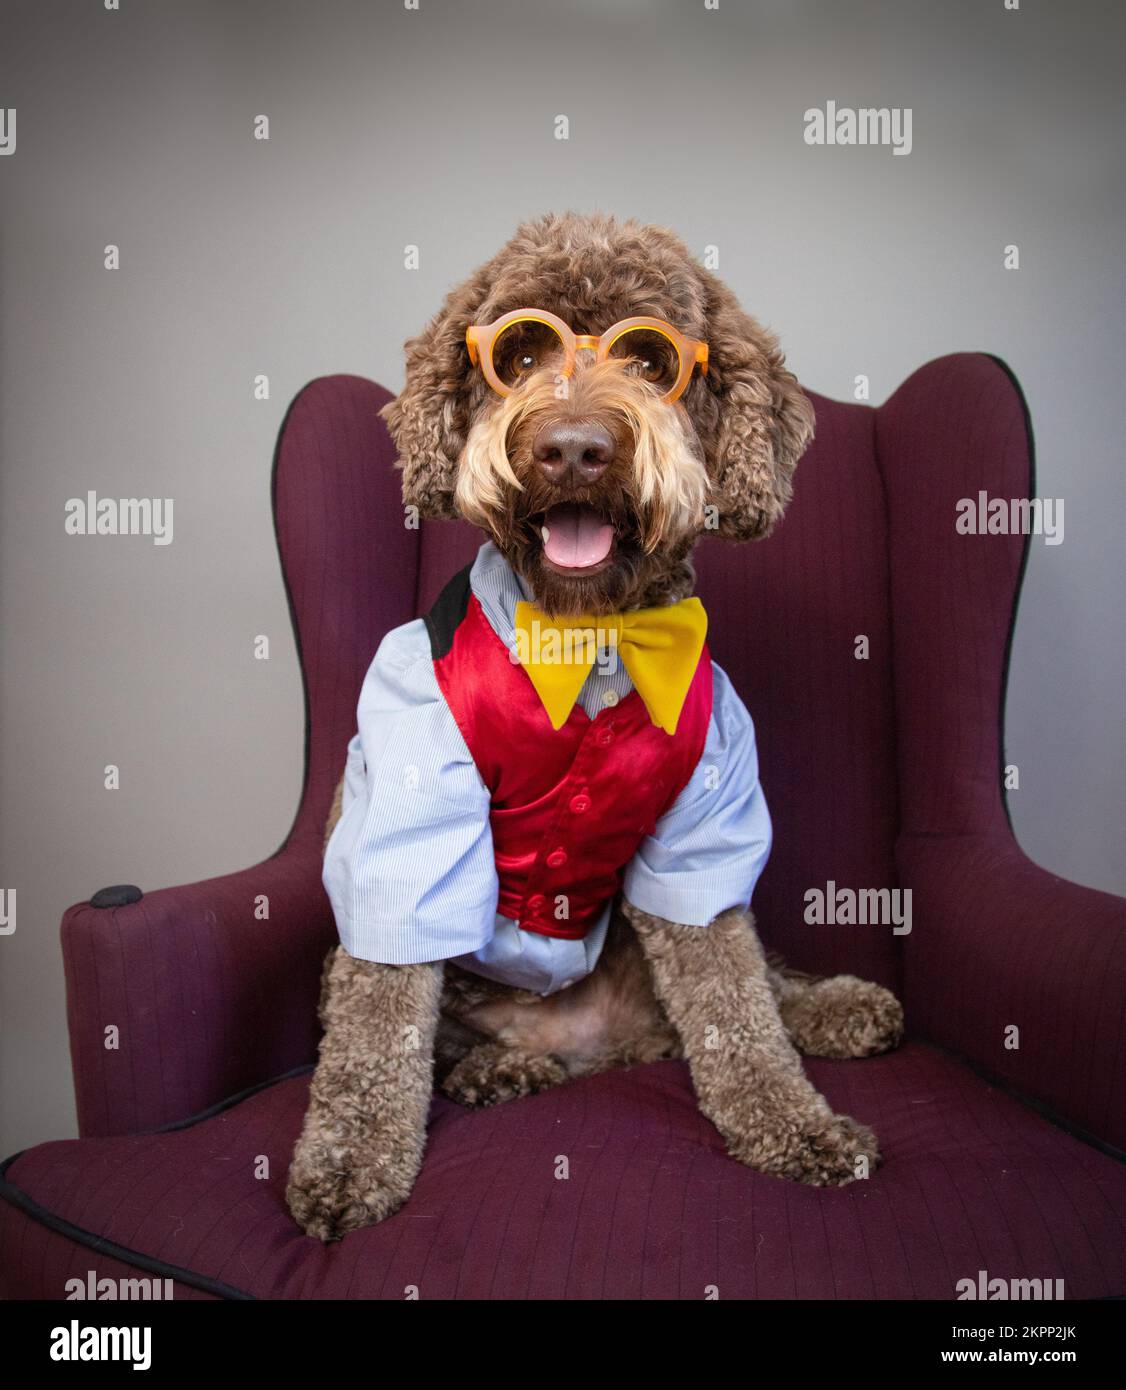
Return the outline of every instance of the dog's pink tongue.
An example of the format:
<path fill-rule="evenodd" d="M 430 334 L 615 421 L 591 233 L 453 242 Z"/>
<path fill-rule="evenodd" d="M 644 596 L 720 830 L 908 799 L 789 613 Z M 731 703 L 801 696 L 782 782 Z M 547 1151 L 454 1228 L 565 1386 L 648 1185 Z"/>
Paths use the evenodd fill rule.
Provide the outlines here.
<path fill-rule="evenodd" d="M 614 538 L 614 529 L 606 520 L 591 508 L 568 503 L 555 505 L 546 512 L 543 533 L 544 553 L 553 563 L 565 568 L 584 568 L 598 563 L 608 555 Z"/>

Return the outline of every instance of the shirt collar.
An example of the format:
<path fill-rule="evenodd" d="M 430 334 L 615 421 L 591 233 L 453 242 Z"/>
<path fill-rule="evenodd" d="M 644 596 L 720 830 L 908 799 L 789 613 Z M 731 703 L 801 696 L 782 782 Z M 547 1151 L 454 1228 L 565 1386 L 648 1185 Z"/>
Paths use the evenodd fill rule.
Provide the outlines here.
<path fill-rule="evenodd" d="M 514 618 L 516 605 L 521 600 L 534 601 L 534 593 L 525 580 L 517 574 L 493 542 L 487 541 L 480 548 L 470 571 L 470 586 L 490 624 L 511 651 L 517 649 Z"/>

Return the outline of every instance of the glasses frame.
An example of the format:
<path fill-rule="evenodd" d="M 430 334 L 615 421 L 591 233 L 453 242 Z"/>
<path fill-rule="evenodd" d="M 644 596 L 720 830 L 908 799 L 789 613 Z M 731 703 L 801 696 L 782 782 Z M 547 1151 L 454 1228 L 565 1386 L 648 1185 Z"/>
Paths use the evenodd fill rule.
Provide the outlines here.
<path fill-rule="evenodd" d="M 479 365 L 491 388 L 501 396 L 511 395 L 516 388 L 505 384 L 496 373 L 493 361 L 493 349 L 498 336 L 517 322 L 536 322 L 551 328 L 560 339 L 564 350 L 563 376 L 570 377 L 574 370 L 579 350 L 594 350 L 598 363 L 607 360 L 615 343 L 626 333 L 642 328 L 657 332 L 670 341 L 678 354 L 679 374 L 673 386 L 659 398 L 665 403 L 672 403 L 685 392 L 697 363 L 705 375 L 708 368 L 708 347 L 706 343 L 686 336 L 666 321 L 656 317 L 634 316 L 618 321 L 599 336 L 577 335 L 563 320 L 547 311 L 530 308 L 510 310 L 488 325 L 470 325 L 466 331 L 466 342 L 472 364 Z"/>

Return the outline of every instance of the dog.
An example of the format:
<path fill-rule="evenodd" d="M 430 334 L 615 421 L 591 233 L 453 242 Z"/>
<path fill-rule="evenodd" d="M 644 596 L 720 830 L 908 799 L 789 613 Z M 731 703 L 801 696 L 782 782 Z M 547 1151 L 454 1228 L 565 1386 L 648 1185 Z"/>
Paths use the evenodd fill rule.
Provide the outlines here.
<path fill-rule="evenodd" d="M 407 1200 L 422 1160 L 433 1084 L 469 1107 L 495 1104 L 609 1068 L 673 1057 L 686 1058 L 700 1105 L 736 1159 L 763 1173 L 823 1186 L 867 1176 L 880 1157 L 870 1129 L 833 1111 L 804 1075 L 799 1054 L 859 1058 L 892 1049 L 902 1036 L 903 1011 L 888 990 L 847 975 L 819 980 L 765 956 L 747 904 L 771 842 L 749 715 L 706 649 L 706 615 L 693 593 L 692 547 L 703 531 L 738 541 L 767 536 L 791 499 L 793 471 L 814 430 L 813 410 L 771 336 L 669 230 L 608 217 L 565 214 L 535 218 L 455 291 L 407 351 L 406 388 L 383 412 L 398 449 L 405 507 L 426 518 L 467 518 L 487 537 L 472 569 L 453 579 L 429 615 L 387 635 L 359 697 L 358 727 L 326 833 L 325 878 L 343 940 L 326 962 L 320 1010 L 325 1033 L 287 1186 L 287 1204 L 302 1230 L 327 1242 L 386 1217 Z"/>

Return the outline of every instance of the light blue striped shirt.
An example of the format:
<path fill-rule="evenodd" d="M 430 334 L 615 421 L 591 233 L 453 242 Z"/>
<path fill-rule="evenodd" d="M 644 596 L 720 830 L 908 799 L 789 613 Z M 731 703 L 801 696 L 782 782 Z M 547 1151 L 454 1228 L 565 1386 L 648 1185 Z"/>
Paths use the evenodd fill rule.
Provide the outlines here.
<path fill-rule="evenodd" d="M 420 618 L 391 631 L 383 640 L 365 679 L 358 704 L 358 731 L 348 746 L 342 814 L 326 850 L 323 875 L 343 945 L 355 957 L 394 965 L 449 959 L 481 975 L 545 995 L 572 984 L 593 970 L 605 941 L 611 903 L 582 941 L 573 941 L 526 932 L 497 912 L 498 888 L 489 817 L 489 794 L 436 681 L 426 624 Z M 703 754 L 690 781 L 625 868 L 623 892 L 642 911 L 689 925 L 707 926 L 724 908 L 747 905 L 771 848 L 771 824 L 760 784 L 752 719 L 722 670 L 713 663 L 713 710 Z M 470 584 L 490 623 L 513 652 L 515 603 L 533 597 L 493 544 L 484 544 L 471 569 Z M 581 691 L 579 702 L 590 717 L 629 694 L 633 685 L 620 662 L 596 662 Z"/>

